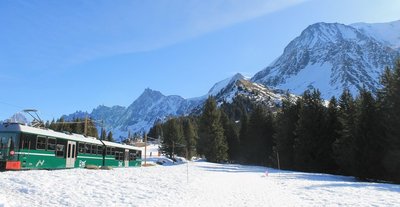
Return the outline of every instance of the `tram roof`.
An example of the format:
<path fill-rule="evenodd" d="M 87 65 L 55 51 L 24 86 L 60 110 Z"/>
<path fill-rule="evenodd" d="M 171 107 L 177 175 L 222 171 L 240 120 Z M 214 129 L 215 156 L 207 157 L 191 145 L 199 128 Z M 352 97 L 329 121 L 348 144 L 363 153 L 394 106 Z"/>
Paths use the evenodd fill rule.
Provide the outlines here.
<path fill-rule="evenodd" d="M 49 129 L 41 128 L 37 128 L 17 123 L 2 123 L 4 124 L 0 124 L 0 132 L 23 132 L 51 137 L 60 138 L 74 141 L 103 145 L 101 141 L 94 137 L 85 136 L 81 134 L 70 133 L 68 132 L 62 133 L 64 132 L 59 132 Z M 142 150 L 138 147 L 106 141 L 103 141 L 103 142 L 106 146 L 115 147 L 126 148 L 124 149 Z"/>

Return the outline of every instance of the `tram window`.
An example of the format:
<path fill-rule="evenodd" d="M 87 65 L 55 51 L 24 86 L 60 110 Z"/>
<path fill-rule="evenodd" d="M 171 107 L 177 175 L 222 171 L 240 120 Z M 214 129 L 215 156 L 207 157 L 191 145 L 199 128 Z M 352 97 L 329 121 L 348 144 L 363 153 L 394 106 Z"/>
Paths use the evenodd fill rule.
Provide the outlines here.
<path fill-rule="evenodd" d="M 0 136 L 0 149 L 4 149 L 7 148 L 7 143 L 8 139 L 4 136 Z"/>
<path fill-rule="evenodd" d="M 91 148 L 91 153 L 93 154 L 97 154 L 97 146 L 96 145 L 92 145 Z"/>
<path fill-rule="evenodd" d="M 97 153 L 100 155 L 104 154 L 103 153 L 103 146 L 97 146 Z"/>
<path fill-rule="evenodd" d="M 36 149 L 41 149 L 45 150 L 46 148 L 46 138 L 44 137 L 39 137 L 38 136 L 37 141 Z"/>
<path fill-rule="evenodd" d="M 37 139 L 36 135 L 23 133 L 22 132 L 21 137 L 20 148 L 27 149 L 31 149 L 35 148 L 36 144 L 36 137 Z"/>
<path fill-rule="evenodd" d="M 58 144 L 56 146 L 56 156 L 59 157 L 64 157 L 64 145 Z"/>
<path fill-rule="evenodd" d="M 124 160 L 124 156 L 126 154 L 124 152 L 120 152 L 119 155 L 119 160 Z"/>
<path fill-rule="evenodd" d="M 52 138 L 48 138 L 47 145 L 47 149 L 53 151 L 55 150 L 56 143 L 56 139 Z"/>
<path fill-rule="evenodd" d="M 136 160 L 136 154 L 134 153 L 129 153 L 129 160 Z"/>
<path fill-rule="evenodd" d="M 120 160 L 120 153 L 122 152 L 118 151 L 117 150 L 119 149 L 115 149 L 115 158 L 116 160 Z"/>
<path fill-rule="evenodd" d="M 115 159 L 118 160 L 123 160 L 123 156 L 124 156 L 122 152 L 116 151 L 115 154 Z"/>
<path fill-rule="evenodd" d="M 86 143 L 85 144 L 85 153 L 90 154 L 91 152 L 91 145 Z"/>
<path fill-rule="evenodd" d="M 91 145 L 91 150 L 92 148 L 91 153 L 93 154 L 97 154 L 97 149 L 96 145 Z"/>
<path fill-rule="evenodd" d="M 83 143 L 79 143 L 78 146 L 78 153 L 85 153 L 85 144 Z"/>
<path fill-rule="evenodd" d="M 107 148 L 107 155 L 114 155 L 115 153 L 114 148 L 108 147 Z"/>

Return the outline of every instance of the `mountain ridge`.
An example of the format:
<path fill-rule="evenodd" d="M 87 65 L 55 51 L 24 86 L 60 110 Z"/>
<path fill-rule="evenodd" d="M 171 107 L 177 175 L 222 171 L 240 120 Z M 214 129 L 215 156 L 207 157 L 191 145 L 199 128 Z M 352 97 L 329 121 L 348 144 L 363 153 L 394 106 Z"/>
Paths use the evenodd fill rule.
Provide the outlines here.
<path fill-rule="evenodd" d="M 251 100 L 268 106 L 272 109 L 278 107 L 285 91 L 299 95 L 307 89 L 319 88 L 324 99 L 328 99 L 333 95 L 338 96 L 345 87 L 355 93 L 364 86 L 375 92 L 379 86 L 379 76 L 386 65 L 391 66 L 400 54 L 400 50 L 397 46 L 397 32 L 392 32 L 388 36 L 375 34 L 374 31 L 387 31 L 387 24 L 376 24 L 358 23 L 351 25 L 347 25 L 339 23 L 329 23 L 319 22 L 311 25 L 304 29 L 299 36 L 292 40 L 285 48 L 283 54 L 276 59 L 267 67 L 255 74 L 252 78 L 248 79 L 239 73 L 214 84 L 204 96 L 185 99 L 177 95 L 164 96 L 161 92 L 147 88 L 129 107 L 117 106 L 109 107 L 101 105 L 96 108 L 89 114 L 92 118 L 104 120 L 106 129 L 111 131 L 118 136 L 125 136 L 130 132 L 141 132 L 146 131 L 156 122 L 165 120 L 171 116 L 179 116 L 201 111 L 202 104 L 208 96 L 214 96 L 219 104 L 232 102 L 236 96 L 245 96 Z M 400 32 L 400 20 L 389 23 L 396 27 Z M 68 116 L 69 118 L 85 114 L 83 111 Z"/>
<path fill-rule="evenodd" d="M 235 97 L 240 95 L 245 96 L 256 102 L 267 105 L 271 107 L 276 107 L 278 102 L 283 98 L 277 91 L 272 91 L 259 84 L 253 83 L 239 73 L 231 77 L 218 82 L 210 89 L 206 95 L 199 97 L 185 99 L 177 95 L 171 95 L 167 96 L 158 91 L 147 88 L 142 93 L 132 104 L 127 107 L 117 106 L 109 107 L 102 105 L 98 106 L 90 113 L 78 111 L 69 115 L 63 117 L 67 120 L 71 120 L 74 118 L 82 118 L 87 115 L 95 119 L 103 120 L 104 126 L 107 131 L 112 131 L 115 136 L 121 138 L 126 137 L 128 133 L 143 132 L 148 131 L 156 122 L 165 120 L 169 117 L 187 115 L 201 111 L 204 101 L 210 96 L 214 96 L 219 104 L 232 102 Z"/>
<path fill-rule="evenodd" d="M 351 26 L 338 23 L 317 23 L 307 27 L 302 33 L 288 44 L 279 58 L 270 65 L 253 76 L 251 80 L 269 87 L 277 88 L 289 91 L 296 94 L 300 94 L 307 89 L 316 88 L 320 89 L 324 98 L 328 99 L 333 95 L 338 96 L 344 88 L 349 88 L 354 94 L 364 86 L 375 92 L 379 86 L 379 77 L 385 66 L 391 66 L 400 54 L 400 51 L 373 38 L 373 35 L 361 31 Z"/>

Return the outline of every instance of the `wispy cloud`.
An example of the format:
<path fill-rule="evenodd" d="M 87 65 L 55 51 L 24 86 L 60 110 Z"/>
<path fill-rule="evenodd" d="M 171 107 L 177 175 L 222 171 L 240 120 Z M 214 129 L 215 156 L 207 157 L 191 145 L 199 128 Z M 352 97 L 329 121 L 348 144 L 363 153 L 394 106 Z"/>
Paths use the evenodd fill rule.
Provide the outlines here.
<path fill-rule="evenodd" d="M 210 1 L 205 4 L 201 3 L 195 7 L 199 9 L 193 12 L 192 19 L 193 27 L 191 28 L 200 33 L 212 31 L 218 29 L 229 26 L 265 15 L 297 4 L 305 2 L 306 0 L 255 0 L 251 1 Z"/>
<path fill-rule="evenodd" d="M 18 2 L 5 5 L 0 10 L 0 26 L 4 29 L 0 42 L 5 50 L 0 53 L 0 57 L 5 56 L 14 64 L 25 64 L 32 68 L 51 68 L 79 63 L 103 57 L 129 53 L 154 50 L 248 20 L 304 2 L 306 0 L 254 0 L 250 1 L 204 0 L 176 1 L 161 0 L 157 1 L 87 1 L 80 3 L 70 3 L 54 1 Z"/>

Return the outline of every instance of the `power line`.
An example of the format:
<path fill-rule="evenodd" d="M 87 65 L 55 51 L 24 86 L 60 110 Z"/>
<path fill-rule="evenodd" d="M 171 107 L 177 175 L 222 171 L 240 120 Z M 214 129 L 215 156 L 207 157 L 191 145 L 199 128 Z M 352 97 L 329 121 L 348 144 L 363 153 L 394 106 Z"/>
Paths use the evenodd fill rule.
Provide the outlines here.
<path fill-rule="evenodd" d="M 25 107 L 23 107 L 13 104 L 2 101 L 0 101 L 0 103 L 6 105 L 14 107 L 19 109 L 21 110 Z"/>

